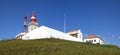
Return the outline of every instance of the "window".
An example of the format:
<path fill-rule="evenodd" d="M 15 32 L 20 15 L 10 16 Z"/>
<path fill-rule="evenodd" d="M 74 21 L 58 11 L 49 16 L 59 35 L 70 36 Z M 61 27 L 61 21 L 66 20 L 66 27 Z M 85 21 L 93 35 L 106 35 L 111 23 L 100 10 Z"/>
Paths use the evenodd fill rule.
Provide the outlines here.
<path fill-rule="evenodd" d="M 86 42 L 89 42 L 87 39 Z"/>
<path fill-rule="evenodd" d="M 77 33 L 73 33 L 75 34 L 69 34 L 72 36 L 78 38 Z"/>
<path fill-rule="evenodd" d="M 93 40 L 89 40 L 88 42 L 93 42 Z"/>
<path fill-rule="evenodd" d="M 93 40 L 90 41 L 93 42 Z"/>
<path fill-rule="evenodd" d="M 93 41 L 96 42 L 96 40 Z"/>
<path fill-rule="evenodd" d="M 90 39 L 89 42 L 91 42 Z"/>

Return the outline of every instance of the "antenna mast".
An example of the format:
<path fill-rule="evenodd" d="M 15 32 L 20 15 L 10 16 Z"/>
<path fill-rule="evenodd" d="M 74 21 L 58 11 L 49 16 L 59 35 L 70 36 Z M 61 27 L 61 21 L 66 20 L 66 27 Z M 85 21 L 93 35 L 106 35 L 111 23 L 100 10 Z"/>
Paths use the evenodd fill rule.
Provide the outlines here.
<path fill-rule="evenodd" d="M 24 31 L 27 32 L 27 16 L 25 16 L 24 19 Z"/>

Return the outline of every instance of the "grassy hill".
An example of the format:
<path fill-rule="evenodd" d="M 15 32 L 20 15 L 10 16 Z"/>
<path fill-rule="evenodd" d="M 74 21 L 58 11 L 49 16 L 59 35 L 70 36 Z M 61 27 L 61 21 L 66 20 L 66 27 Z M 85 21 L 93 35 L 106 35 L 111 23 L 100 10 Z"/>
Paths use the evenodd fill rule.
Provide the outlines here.
<path fill-rule="evenodd" d="M 97 45 L 88 43 L 84 43 L 76 42 L 68 41 L 57 39 L 55 39 L 51 38 L 53 39 L 48 39 L 32 40 L 6 40 L 0 41 L 0 55 L 120 55 L 120 48 L 116 47 L 118 46 L 108 45 Z"/>

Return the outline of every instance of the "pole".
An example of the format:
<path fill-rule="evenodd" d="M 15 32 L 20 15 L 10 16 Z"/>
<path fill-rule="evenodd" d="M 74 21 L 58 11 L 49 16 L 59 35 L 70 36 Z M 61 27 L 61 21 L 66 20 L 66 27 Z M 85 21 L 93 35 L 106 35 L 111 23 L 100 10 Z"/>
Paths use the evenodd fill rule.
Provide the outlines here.
<path fill-rule="evenodd" d="M 66 21 L 65 12 L 64 15 L 64 34 L 66 31 Z"/>

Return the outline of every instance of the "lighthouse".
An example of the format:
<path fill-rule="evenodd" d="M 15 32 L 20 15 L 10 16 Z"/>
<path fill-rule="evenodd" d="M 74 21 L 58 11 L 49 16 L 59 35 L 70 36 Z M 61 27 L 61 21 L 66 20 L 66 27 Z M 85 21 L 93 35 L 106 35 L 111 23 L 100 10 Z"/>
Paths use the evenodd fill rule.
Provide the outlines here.
<path fill-rule="evenodd" d="M 32 31 L 37 28 L 38 28 L 38 23 L 36 21 L 36 16 L 33 11 L 32 14 L 30 18 L 30 23 L 28 25 L 28 32 Z"/>
<path fill-rule="evenodd" d="M 36 20 L 36 16 L 34 12 L 32 12 L 32 16 L 31 14 L 30 19 L 28 25 L 27 24 L 27 16 L 24 17 L 24 26 L 25 32 L 21 33 L 17 35 L 16 36 L 17 39 L 28 40 L 37 39 L 50 38 L 56 38 L 66 40 L 72 41 L 83 42 L 82 39 L 82 35 L 80 31 L 70 32 L 70 34 L 68 34 L 64 32 L 62 32 L 58 30 L 45 26 L 40 26 L 39 28 L 37 21 Z M 27 29 L 27 33 L 26 31 Z"/>

